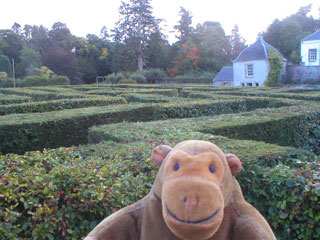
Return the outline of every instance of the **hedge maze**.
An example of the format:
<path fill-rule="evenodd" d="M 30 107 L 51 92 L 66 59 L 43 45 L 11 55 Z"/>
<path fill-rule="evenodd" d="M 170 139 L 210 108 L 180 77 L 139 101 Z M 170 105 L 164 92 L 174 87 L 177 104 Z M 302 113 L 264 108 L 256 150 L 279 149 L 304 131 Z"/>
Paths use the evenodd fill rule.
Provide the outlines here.
<path fill-rule="evenodd" d="M 237 154 L 243 162 L 243 169 L 238 178 L 246 199 L 259 209 L 268 221 L 279 239 L 320 239 L 320 90 L 306 89 L 216 87 L 212 86 L 188 85 L 80 85 L 70 86 L 6 89 L 0 89 L 0 204 L 0 239 L 81 239 L 102 219 L 118 209 L 134 202 L 146 195 L 152 185 L 157 169 L 150 160 L 151 151 L 158 144 L 174 145 L 184 140 L 199 139 L 210 141 L 218 145 L 227 153 Z"/>

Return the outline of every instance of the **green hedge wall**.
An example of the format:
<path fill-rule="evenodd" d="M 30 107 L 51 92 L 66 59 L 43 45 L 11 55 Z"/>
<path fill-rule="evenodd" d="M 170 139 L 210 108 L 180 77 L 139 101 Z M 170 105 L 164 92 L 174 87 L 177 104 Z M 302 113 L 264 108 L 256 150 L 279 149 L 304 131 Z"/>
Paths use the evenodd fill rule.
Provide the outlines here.
<path fill-rule="evenodd" d="M 24 96 L 8 95 L 0 94 L 0 105 L 5 105 L 10 104 L 21 103 L 31 101 L 31 97 Z"/>
<path fill-rule="evenodd" d="M 221 135 L 238 139 L 248 139 L 268 142 L 285 146 L 301 147 L 312 151 L 319 155 L 320 155 L 320 117 L 320 108 L 318 112 L 304 113 L 298 116 L 294 116 L 275 120 L 269 119 L 261 122 L 251 123 L 249 118 L 247 124 L 242 123 L 224 127 L 208 127 L 206 131 L 216 135 Z"/>
<path fill-rule="evenodd" d="M 0 106 L 0 115 L 4 115 L 18 113 L 29 113 L 42 112 L 57 111 L 67 109 L 81 108 L 95 106 L 104 106 L 114 104 L 125 104 L 126 100 L 121 97 L 98 98 L 94 98 L 76 99 L 72 99 L 56 100 L 45 102 L 36 102 L 20 104 L 13 104 L 5 106 Z"/>
<path fill-rule="evenodd" d="M 232 113 L 253 110 L 257 108 L 270 107 L 279 107 L 287 104 L 280 101 L 272 99 L 243 99 L 235 101 L 202 101 L 181 103 L 147 104 L 121 105 L 113 107 L 97 107 L 58 111 L 45 113 L 15 114 L 0 117 L 0 152 L 5 153 L 22 153 L 26 151 L 37 150 L 45 148 L 53 148 L 61 146 L 67 146 L 76 145 L 87 142 L 87 129 L 92 126 L 126 121 L 146 121 L 170 118 L 181 118 L 211 115 L 216 115 L 224 113 Z"/>
<path fill-rule="evenodd" d="M 61 99 L 80 98 L 85 98 L 90 97 L 90 96 L 79 93 L 70 92 L 66 92 L 62 93 L 49 91 L 38 90 L 35 88 L 18 88 L 14 89 L 10 88 L 12 89 L 0 89 L 0 93 L 5 94 L 11 94 L 23 96 L 27 96 L 31 97 L 34 101 L 39 101 L 56 100 Z"/>

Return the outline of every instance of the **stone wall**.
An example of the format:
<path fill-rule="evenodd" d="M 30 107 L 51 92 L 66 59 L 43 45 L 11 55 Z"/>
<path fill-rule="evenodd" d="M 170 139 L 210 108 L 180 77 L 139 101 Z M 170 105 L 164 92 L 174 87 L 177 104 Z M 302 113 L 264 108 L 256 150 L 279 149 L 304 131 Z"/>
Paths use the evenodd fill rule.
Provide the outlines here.
<path fill-rule="evenodd" d="M 285 83 L 312 83 L 310 84 L 318 83 L 319 85 L 320 81 L 320 66 L 287 66 L 287 71 L 286 75 Z"/>

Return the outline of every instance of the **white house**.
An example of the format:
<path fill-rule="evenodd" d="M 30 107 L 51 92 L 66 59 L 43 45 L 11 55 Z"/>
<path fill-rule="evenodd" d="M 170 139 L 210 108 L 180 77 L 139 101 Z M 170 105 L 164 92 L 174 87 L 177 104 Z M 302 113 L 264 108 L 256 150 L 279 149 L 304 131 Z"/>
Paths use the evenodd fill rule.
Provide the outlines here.
<path fill-rule="evenodd" d="M 278 50 L 264 41 L 262 37 L 260 36 L 257 41 L 242 51 L 239 55 L 233 62 L 233 67 L 224 67 L 217 75 L 213 80 L 213 85 L 220 85 L 243 86 L 251 86 L 255 87 L 264 86 L 264 83 L 267 79 L 270 68 L 268 58 L 268 53 L 273 50 L 280 56 L 283 62 L 283 68 L 282 75 L 286 74 L 285 73 L 286 65 L 286 60 Z"/>
<path fill-rule="evenodd" d="M 312 34 L 301 40 L 301 59 L 302 65 L 307 66 L 320 66 L 320 29 Z"/>

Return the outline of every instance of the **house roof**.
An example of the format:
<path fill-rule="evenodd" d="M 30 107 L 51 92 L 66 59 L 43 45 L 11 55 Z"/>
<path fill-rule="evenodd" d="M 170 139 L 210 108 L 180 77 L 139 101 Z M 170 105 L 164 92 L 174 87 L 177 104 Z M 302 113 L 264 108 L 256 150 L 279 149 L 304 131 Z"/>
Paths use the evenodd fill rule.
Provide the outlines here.
<path fill-rule="evenodd" d="M 320 40 L 320 30 L 319 30 L 315 32 L 303 39 L 301 40 L 303 41 L 307 41 Z"/>
<path fill-rule="evenodd" d="M 254 43 L 242 51 L 239 55 L 233 62 L 240 62 L 257 60 L 268 59 L 268 52 L 272 50 L 273 50 L 281 57 L 283 61 L 287 61 L 286 60 L 280 52 L 275 48 L 266 42 L 265 42 L 261 36 L 259 36 L 258 40 Z"/>
<path fill-rule="evenodd" d="M 213 80 L 214 81 L 225 81 L 223 82 L 229 81 L 229 82 L 234 80 L 233 77 L 233 66 L 224 66 L 216 76 Z"/>

